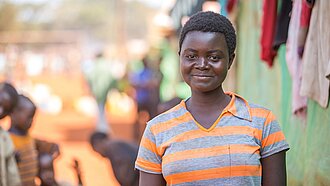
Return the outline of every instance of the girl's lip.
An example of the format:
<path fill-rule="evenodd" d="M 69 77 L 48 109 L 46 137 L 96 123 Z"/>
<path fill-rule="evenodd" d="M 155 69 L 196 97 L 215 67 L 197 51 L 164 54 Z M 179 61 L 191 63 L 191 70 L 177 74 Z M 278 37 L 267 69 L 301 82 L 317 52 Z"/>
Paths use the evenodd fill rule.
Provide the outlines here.
<path fill-rule="evenodd" d="M 194 75 L 192 76 L 201 77 L 213 77 L 209 75 L 204 75 L 196 74 L 198 75 Z"/>

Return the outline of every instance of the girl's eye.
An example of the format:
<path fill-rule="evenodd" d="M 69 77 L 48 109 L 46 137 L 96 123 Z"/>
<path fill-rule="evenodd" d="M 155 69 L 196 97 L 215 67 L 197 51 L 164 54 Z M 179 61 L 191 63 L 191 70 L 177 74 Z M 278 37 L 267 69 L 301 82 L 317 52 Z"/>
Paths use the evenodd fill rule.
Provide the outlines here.
<path fill-rule="evenodd" d="M 185 55 L 185 59 L 186 58 L 189 60 L 197 59 L 197 56 L 195 55 Z"/>
<path fill-rule="evenodd" d="M 214 61 L 219 61 L 220 59 L 220 57 L 216 56 L 209 56 L 209 58 L 208 56 L 209 60 Z"/>

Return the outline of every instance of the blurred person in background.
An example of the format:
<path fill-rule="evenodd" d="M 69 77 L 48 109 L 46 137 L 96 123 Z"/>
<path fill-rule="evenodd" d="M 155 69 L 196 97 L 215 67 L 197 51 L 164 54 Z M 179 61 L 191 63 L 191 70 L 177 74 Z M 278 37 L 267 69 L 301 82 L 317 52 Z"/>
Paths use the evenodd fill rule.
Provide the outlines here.
<path fill-rule="evenodd" d="M 15 160 L 14 147 L 13 143 L 7 131 L 3 130 L 0 125 L 0 186 L 21 186 L 21 181 L 16 162 Z M 0 82 L 0 119 L 2 119 L 12 112 L 12 111 L 16 105 L 18 97 L 18 94 L 15 88 L 11 84 L 4 82 Z"/>
<path fill-rule="evenodd" d="M 161 73 L 155 69 L 151 67 L 151 61 L 146 55 L 142 60 L 143 65 L 142 69 L 131 76 L 131 83 L 134 88 L 135 88 L 136 94 L 135 98 L 137 103 L 138 108 L 138 112 L 145 111 L 147 111 L 149 115 L 149 118 L 153 118 L 157 113 L 157 106 L 159 102 L 160 98 L 159 97 L 159 86 L 161 79 Z"/>
<path fill-rule="evenodd" d="M 107 99 L 108 92 L 112 89 L 116 88 L 117 86 L 117 82 L 111 71 L 111 66 L 109 62 L 103 55 L 103 53 L 98 53 L 95 58 L 95 62 L 91 65 L 91 69 L 85 74 L 90 90 L 95 99 L 97 103 L 98 109 L 98 114 L 96 126 L 96 130 L 102 132 L 106 133 L 111 132 L 111 129 L 108 123 L 106 115 L 105 106 Z"/>
<path fill-rule="evenodd" d="M 139 176 L 139 172 L 134 169 L 134 163 L 137 155 L 138 149 L 137 145 L 122 141 L 118 140 L 112 139 L 106 134 L 101 132 L 94 132 L 90 137 L 90 143 L 94 151 L 95 151 L 103 157 L 108 159 L 111 163 L 114 174 L 117 180 L 121 186 L 138 186 Z"/>
<path fill-rule="evenodd" d="M 144 130 L 146 121 L 156 116 L 157 114 L 157 107 L 160 101 L 160 83 L 162 78 L 162 74 L 159 69 L 159 65 L 161 58 L 157 61 L 153 61 L 155 64 L 151 64 L 152 62 L 149 57 L 145 56 L 142 60 L 142 68 L 136 72 L 133 72 L 130 77 L 131 84 L 135 90 L 135 100 L 137 104 L 137 116 L 136 120 L 134 124 L 134 137 L 137 142 L 139 142 L 143 131 Z"/>
<path fill-rule="evenodd" d="M 157 109 L 158 114 L 160 114 L 170 109 L 178 104 L 182 101 L 182 99 L 178 97 L 175 97 L 169 100 L 158 104 Z"/>
<path fill-rule="evenodd" d="M 10 136 L 14 144 L 15 148 L 15 156 L 19 171 L 23 186 L 36 186 L 35 180 L 37 176 L 39 167 L 38 157 L 39 153 L 47 153 L 51 154 L 54 159 L 59 155 L 59 150 L 58 145 L 33 138 L 29 133 L 33 120 L 36 111 L 36 107 L 34 103 L 27 97 L 23 95 L 19 95 L 18 100 L 16 106 L 13 111 L 10 115 L 11 119 L 11 126 L 9 130 Z"/>
<path fill-rule="evenodd" d="M 39 172 L 38 176 L 40 180 L 40 186 L 72 186 L 74 185 L 67 182 L 59 181 L 58 181 L 55 179 L 54 162 L 53 163 L 54 160 L 51 154 L 46 153 L 44 154 L 40 154 L 39 157 Z M 74 159 L 74 163 L 73 166 L 72 166 L 76 174 L 78 181 L 78 186 L 83 186 L 82 178 L 81 177 L 81 173 L 78 160 Z"/>
<path fill-rule="evenodd" d="M 40 180 L 40 186 L 57 186 L 61 185 L 55 180 L 55 175 L 53 159 L 50 154 L 40 154 L 38 158 L 39 164 L 39 171 L 38 176 Z"/>

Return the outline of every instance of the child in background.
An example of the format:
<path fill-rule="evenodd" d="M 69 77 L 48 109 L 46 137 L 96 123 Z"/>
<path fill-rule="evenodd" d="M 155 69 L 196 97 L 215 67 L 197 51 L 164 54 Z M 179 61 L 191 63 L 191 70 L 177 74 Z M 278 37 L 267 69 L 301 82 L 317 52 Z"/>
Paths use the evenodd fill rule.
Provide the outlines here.
<path fill-rule="evenodd" d="M 37 177 L 39 166 L 38 160 L 39 150 L 41 154 L 49 151 L 48 153 L 55 157 L 59 156 L 59 150 L 57 145 L 39 140 L 34 139 L 29 133 L 36 110 L 36 107 L 32 101 L 28 97 L 21 95 L 19 95 L 17 104 L 10 116 L 11 116 L 11 126 L 9 130 L 12 141 L 13 140 L 15 147 L 15 153 L 16 159 L 22 182 L 23 186 L 35 186 L 35 178 Z"/>
<path fill-rule="evenodd" d="M 99 132 L 94 132 L 90 138 L 90 143 L 94 151 L 95 151 L 103 157 L 108 159 L 111 163 L 114 174 L 117 180 L 121 186 L 138 186 L 139 176 L 139 172 L 134 169 L 134 164 L 137 154 L 138 150 L 138 146 L 133 144 L 128 143 L 123 141 L 112 139 L 105 133 Z"/>
<path fill-rule="evenodd" d="M 14 146 L 10 137 L 7 131 L 3 130 L 0 125 L 0 186 L 20 186 L 21 182 L 14 155 Z M 2 82 L 0 85 L 0 119 L 2 119 L 11 113 L 17 102 L 18 96 L 17 92 L 12 85 L 8 83 Z"/>
<path fill-rule="evenodd" d="M 57 186 L 58 184 L 55 179 L 54 169 L 53 164 L 53 159 L 50 155 L 46 154 L 41 154 L 39 157 L 39 170 L 40 186 Z"/>
<path fill-rule="evenodd" d="M 51 154 L 40 154 L 39 157 L 39 170 L 40 186 L 72 186 L 74 185 L 67 182 L 59 182 L 55 179 L 55 175 L 53 163 L 54 160 Z M 73 162 L 74 163 L 72 167 L 74 170 L 76 174 L 78 181 L 78 186 L 83 186 L 81 175 L 81 170 L 80 172 L 79 164 L 78 160 L 74 159 Z"/>

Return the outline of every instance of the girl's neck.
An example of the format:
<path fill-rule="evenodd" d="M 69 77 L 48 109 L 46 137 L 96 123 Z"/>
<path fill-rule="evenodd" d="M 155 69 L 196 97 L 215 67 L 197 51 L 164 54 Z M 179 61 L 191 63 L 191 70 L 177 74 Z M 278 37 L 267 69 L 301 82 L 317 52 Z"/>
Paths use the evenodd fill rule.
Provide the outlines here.
<path fill-rule="evenodd" d="M 219 107 L 220 104 L 223 107 L 227 106 L 228 102 L 229 104 L 228 99 L 230 102 L 230 96 L 226 95 L 222 89 L 221 87 L 218 91 L 209 92 L 203 93 L 196 92 L 192 92 L 192 96 L 191 97 L 188 101 L 190 106 L 197 107 L 210 107 L 214 106 Z"/>

